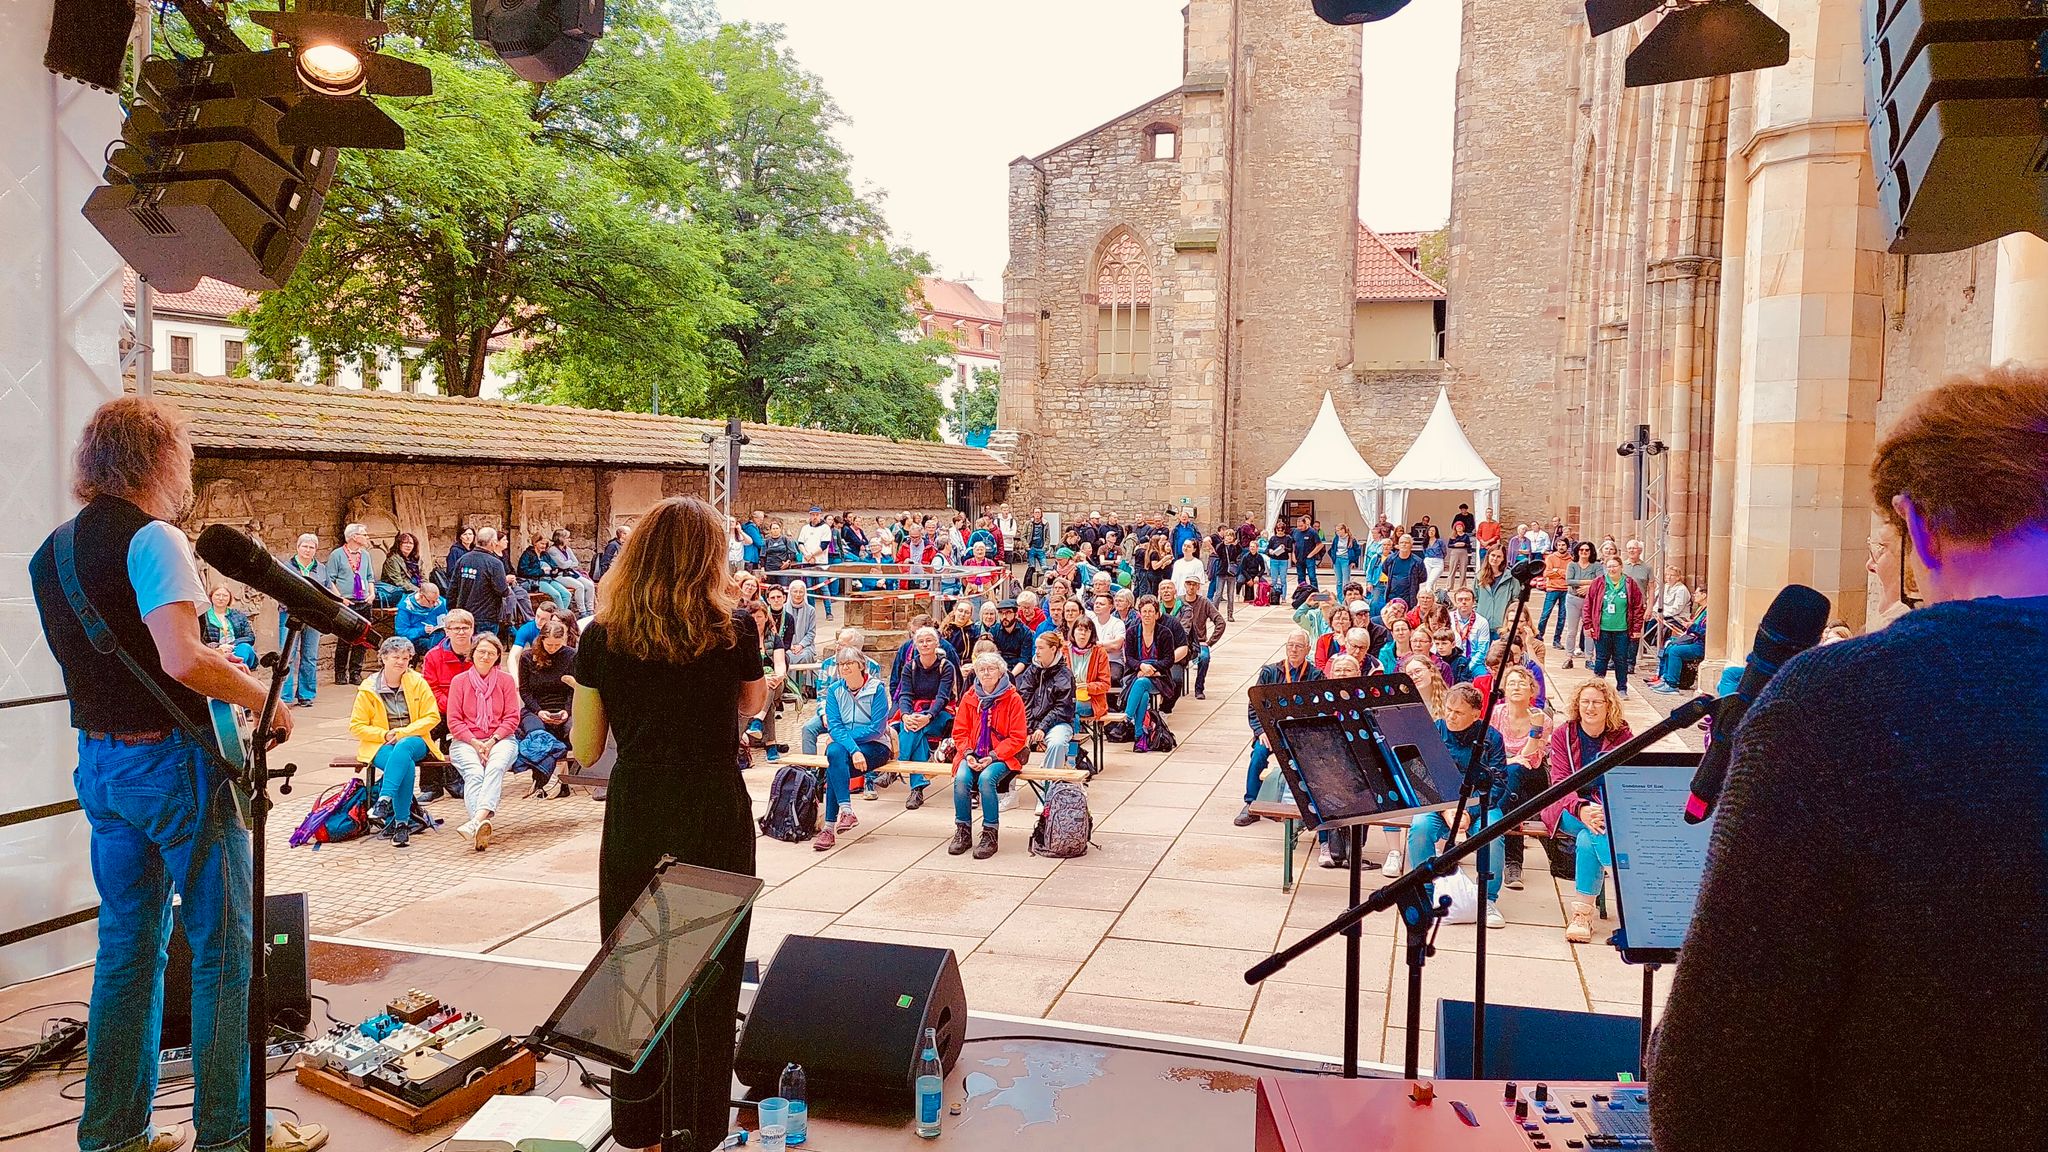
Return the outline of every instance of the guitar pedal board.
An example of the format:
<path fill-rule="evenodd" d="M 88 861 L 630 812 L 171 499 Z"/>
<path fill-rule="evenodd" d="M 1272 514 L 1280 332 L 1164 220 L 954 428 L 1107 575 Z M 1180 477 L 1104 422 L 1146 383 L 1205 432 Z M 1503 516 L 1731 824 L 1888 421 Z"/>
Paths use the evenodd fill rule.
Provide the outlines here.
<path fill-rule="evenodd" d="M 339 1023 L 299 1049 L 302 1066 L 320 1071 L 421 1108 L 503 1062 L 518 1048 L 517 1041 L 497 1029 L 487 1027 L 477 1015 L 463 1011 L 415 988 L 387 1003 L 386 1010 L 357 1024 Z"/>
<path fill-rule="evenodd" d="M 1629 1152 L 1654 1152 L 1650 1134 L 1648 1088 L 1621 1084 L 1592 1090 L 1584 1086 L 1566 1086 L 1553 1091 L 1549 1085 L 1540 1082 L 1525 1090 L 1512 1081 L 1504 1086 L 1502 1104 L 1535 1152 L 1570 1152 L 1617 1149 Z"/>
<path fill-rule="evenodd" d="M 475 1078 L 507 1059 L 517 1047 L 516 1042 L 496 1028 L 476 1027 L 436 1048 L 423 1048 L 389 1062 L 370 1073 L 364 1084 L 413 1105 L 422 1107 Z"/>

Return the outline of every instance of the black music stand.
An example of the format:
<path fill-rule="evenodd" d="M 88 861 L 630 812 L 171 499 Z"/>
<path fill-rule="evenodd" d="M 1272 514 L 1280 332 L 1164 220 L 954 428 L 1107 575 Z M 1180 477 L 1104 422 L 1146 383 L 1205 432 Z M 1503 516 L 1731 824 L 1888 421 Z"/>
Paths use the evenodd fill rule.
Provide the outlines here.
<path fill-rule="evenodd" d="M 247 1027 L 248 1060 L 249 1142 L 252 1147 L 268 1139 L 267 1095 L 269 1028 L 267 958 L 269 946 L 266 916 L 266 826 L 270 810 L 269 781 L 278 779 L 280 794 L 289 795 L 297 765 L 290 763 L 275 771 L 269 767 L 268 735 L 281 693 L 282 681 L 293 666 L 293 654 L 300 644 L 319 642 L 303 623 L 287 617 L 279 651 L 263 658 L 270 664 L 271 678 L 265 701 L 252 730 L 249 773 L 251 843 L 251 961 Z"/>
<path fill-rule="evenodd" d="M 1398 815 L 1437 810 L 1456 802 L 1463 776 L 1434 730 L 1434 723 L 1410 677 L 1400 674 L 1255 686 L 1249 695 L 1265 738 L 1310 831 L 1342 831 L 1347 837 L 1349 902 L 1355 906 L 1362 900 L 1362 857 L 1365 828 Z M 1418 1031 L 1421 973 L 1430 946 L 1427 928 L 1437 917 L 1418 886 L 1412 902 L 1403 904 L 1409 977 L 1409 1063 L 1419 1060 Z M 1357 1077 L 1362 930 L 1355 921 L 1346 934 L 1343 1076 Z"/>

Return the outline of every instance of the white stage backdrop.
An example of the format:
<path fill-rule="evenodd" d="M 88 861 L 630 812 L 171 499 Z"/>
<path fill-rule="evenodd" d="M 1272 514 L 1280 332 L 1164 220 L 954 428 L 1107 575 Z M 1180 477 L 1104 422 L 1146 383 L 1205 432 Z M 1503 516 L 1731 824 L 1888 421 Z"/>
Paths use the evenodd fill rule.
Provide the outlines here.
<path fill-rule="evenodd" d="M 8 109 L 8 124 L 0 130 L 0 406 L 0 774 L 0 940 L 96 906 L 88 863 L 86 821 L 75 811 L 21 821 L 35 809 L 75 801 L 71 778 L 76 752 L 57 669 L 44 644 L 27 581 L 27 561 L 47 532 L 73 513 L 70 460 L 79 430 L 93 408 L 119 390 L 120 259 L 80 215 L 87 194 L 98 184 L 104 148 L 120 132 L 121 114 L 116 97 L 52 75 L 42 65 L 51 18 L 51 0 L 12 0 L 0 4 L 0 108 Z M 90 920 L 0 947 L 0 986 L 90 960 L 95 938 Z"/>

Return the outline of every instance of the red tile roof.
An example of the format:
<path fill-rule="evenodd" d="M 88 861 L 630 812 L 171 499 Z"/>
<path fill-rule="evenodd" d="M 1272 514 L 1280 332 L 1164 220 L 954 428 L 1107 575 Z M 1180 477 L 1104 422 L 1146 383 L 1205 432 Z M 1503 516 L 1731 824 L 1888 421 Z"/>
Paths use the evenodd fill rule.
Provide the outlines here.
<path fill-rule="evenodd" d="M 979 296 L 968 283 L 931 277 L 920 278 L 920 287 L 925 301 L 919 311 L 954 319 L 974 320 L 1001 325 L 1003 318 L 1001 304 L 990 302 Z"/>
<path fill-rule="evenodd" d="M 1447 299 L 1445 287 L 1424 274 L 1396 248 L 1412 248 L 1422 233 L 1399 233 L 1379 234 L 1360 223 L 1356 245 L 1356 299 L 1360 302 L 1388 302 Z M 1397 245 L 1389 237 L 1409 241 Z"/>
<path fill-rule="evenodd" d="M 192 291 L 180 293 L 157 292 L 153 298 L 153 309 L 165 313 L 227 321 L 238 312 L 255 306 L 258 301 L 257 295 L 242 288 L 211 278 L 202 278 Z M 132 310 L 136 305 L 138 278 L 133 269 L 124 268 L 123 287 L 123 306 Z"/>

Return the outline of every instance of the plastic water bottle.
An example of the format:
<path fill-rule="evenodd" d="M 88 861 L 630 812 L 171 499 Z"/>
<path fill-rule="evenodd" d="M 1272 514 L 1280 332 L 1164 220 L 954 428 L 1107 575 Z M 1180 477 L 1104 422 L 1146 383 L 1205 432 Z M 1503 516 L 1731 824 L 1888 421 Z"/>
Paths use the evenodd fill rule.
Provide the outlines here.
<path fill-rule="evenodd" d="M 786 1145 L 797 1146 L 804 1144 L 807 1138 L 806 1074 L 799 1064 L 793 1062 L 786 1065 L 780 1078 L 779 1093 L 788 1103 L 786 1123 Z"/>
<path fill-rule="evenodd" d="M 917 1093 L 917 1115 L 916 1134 L 921 1138 L 931 1139 L 940 1136 L 943 1087 L 943 1068 L 938 1055 L 935 1028 L 926 1028 L 925 1043 L 916 1083 Z"/>

